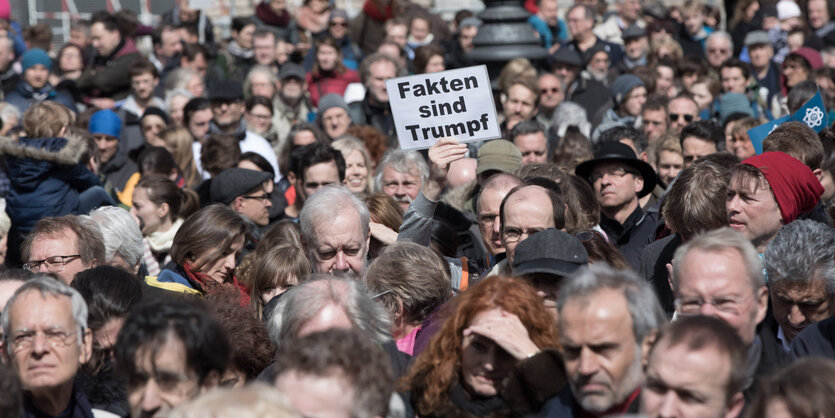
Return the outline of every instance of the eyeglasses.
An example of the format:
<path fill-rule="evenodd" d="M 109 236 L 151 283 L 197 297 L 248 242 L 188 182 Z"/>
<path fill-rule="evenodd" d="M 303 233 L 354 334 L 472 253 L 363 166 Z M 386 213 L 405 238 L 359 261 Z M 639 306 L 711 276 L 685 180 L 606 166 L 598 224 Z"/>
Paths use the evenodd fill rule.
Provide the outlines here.
<path fill-rule="evenodd" d="M 48 272 L 55 273 L 63 271 L 66 264 L 81 256 L 77 253 L 76 255 L 58 256 L 54 256 L 40 260 L 34 260 L 24 263 L 23 266 L 24 270 L 36 272 L 40 270 L 41 265 L 45 264 Z"/>
<path fill-rule="evenodd" d="M 592 183 L 602 179 L 604 175 L 608 175 L 611 177 L 617 177 L 621 178 L 629 174 L 637 175 L 639 173 L 635 171 L 622 168 L 610 168 L 608 169 L 595 171 L 588 177 Z"/>
<path fill-rule="evenodd" d="M 523 229 L 512 227 L 503 228 L 503 234 L 505 241 L 509 243 L 513 243 L 519 241 L 523 235 L 530 236 L 542 230 L 542 228 Z"/>
<path fill-rule="evenodd" d="M 690 122 L 694 119 L 694 115 L 688 114 L 682 114 L 670 113 L 669 118 L 670 116 L 670 121 L 673 122 L 678 121 L 682 116 L 684 119 L 688 124 Z"/>
<path fill-rule="evenodd" d="M 331 22 L 330 25 L 332 27 L 340 26 L 343 27 L 347 27 L 348 25 L 348 23 L 346 22 Z"/>
<path fill-rule="evenodd" d="M 750 297 L 735 298 L 719 296 L 706 300 L 702 298 L 678 298 L 674 300 L 677 312 L 682 315 L 700 315 L 703 305 L 708 304 L 718 311 L 727 314 L 734 314 L 738 313 L 740 309 L 740 305 L 744 304 Z"/>
<path fill-rule="evenodd" d="M 248 199 L 259 200 L 263 202 L 268 201 L 271 199 L 272 195 L 271 193 L 265 193 L 261 195 L 251 196 L 240 196 L 244 199 Z"/>
<path fill-rule="evenodd" d="M 60 329 L 49 329 L 44 331 L 23 330 L 11 336 L 10 341 L 12 351 L 16 353 L 25 350 L 31 349 L 38 334 L 42 334 L 51 348 L 67 346 L 73 343 L 72 337 L 76 334 Z"/>

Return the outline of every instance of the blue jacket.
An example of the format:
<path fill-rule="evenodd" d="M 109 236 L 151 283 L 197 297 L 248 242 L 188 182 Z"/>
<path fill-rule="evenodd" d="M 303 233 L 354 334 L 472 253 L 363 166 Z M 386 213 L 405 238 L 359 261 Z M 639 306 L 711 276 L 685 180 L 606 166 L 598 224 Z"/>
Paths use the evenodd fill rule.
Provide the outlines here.
<path fill-rule="evenodd" d="M 0 139 L 0 153 L 6 156 L 7 168 L 11 184 L 11 189 L 6 199 L 7 205 L 6 210 L 16 228 L 22 231 L 29 231 L 40 218 L 74 214 L 79 205 L 79 193 L 90 187 L 102 185 L 98 179 L 80 160 L 87 150 L 87 144 L 83 137 L 67 138 L 23 138 L 16 142 L 9 139 Z"/>
<path fill-rule="evenodd" d="M 21 80 L 13 90 L 5 95 L 5 101 L 10 103 L 20 110 L 21 114 L 25 113 L 28 108 L 33 104 L 45 101 L 54 101 L 65 106 L 77 114 L 76 104 L 72 97 L 64 91 L 55 90 L 49 83 L 43 88 L 36 92 L 26 81 Z"/>

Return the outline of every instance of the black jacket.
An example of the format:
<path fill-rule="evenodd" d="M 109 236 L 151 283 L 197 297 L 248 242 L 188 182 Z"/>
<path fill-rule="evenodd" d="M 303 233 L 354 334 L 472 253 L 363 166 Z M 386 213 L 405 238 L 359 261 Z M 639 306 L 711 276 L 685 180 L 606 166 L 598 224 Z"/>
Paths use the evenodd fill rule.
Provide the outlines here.
<path fill-rule="evenodd" d="M 645 279 L 652 284 L 661 305 L 670 318 L 675 309 L 674 302 L 674 296 L 669 281 L 669 274 L 666 267 L 666 263 L 671 263 L 675 251 L 682 242 L 681 238 L 677 235 L 671 235 L 651 243 L 643 250 L 641 257 L 641 272 Z"/>
<path fill-rule="evenodd" d="M 388 145 L 390 149 L 399 147 L 397 142 L 394 122 L 389 104 L 380 105 L 372 104 L 370 98 L 368 92 L 362 101 L 349 103 L 349 114 L 354 124 L 361 125 L 370 125 L 377 129 L 389 138 Z"/>
<path fill-rule="evenodd" d="M 646 213 L 638 206 L 626 219 L 623 224 L 603 214 L 601 216 L 600 226 L 608 237 L 610 242 L 622 253 L 626 260 L 635 271 L 640 271 L 641 265 L 641 252 L 652 242 L 657 224 L 657 219 L 654 214 Z"/>

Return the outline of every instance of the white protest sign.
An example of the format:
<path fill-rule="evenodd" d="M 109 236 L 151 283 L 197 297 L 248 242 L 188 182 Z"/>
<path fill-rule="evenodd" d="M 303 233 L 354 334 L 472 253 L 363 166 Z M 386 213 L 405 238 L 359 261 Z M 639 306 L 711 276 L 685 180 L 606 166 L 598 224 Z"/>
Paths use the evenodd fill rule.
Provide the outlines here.
<path fill-rule="evenodd" d="M 501 134 L 486 66 L 482 65 L 452 70 L 390 79 L 385 82 L 401 149 L 414 149 L 429 148 L 439 139 L 445 137 L 455 137 L 462 142 L 485 140 L 499 138 Z"/>

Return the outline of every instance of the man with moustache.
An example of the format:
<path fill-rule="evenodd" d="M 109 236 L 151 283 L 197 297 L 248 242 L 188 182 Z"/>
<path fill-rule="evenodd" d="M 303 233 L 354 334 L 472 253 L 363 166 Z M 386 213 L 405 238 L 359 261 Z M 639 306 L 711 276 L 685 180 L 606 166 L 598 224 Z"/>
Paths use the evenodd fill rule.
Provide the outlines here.
<path fill-rule="evenodd" d="M 374 184 L 378 192 L 383 192 L 392 197 L 400 206 L 404 212 L 408 209 L 410 204 L 417 196 L 429 175 L 429 167 L 423 158 L 417 151 L 393 149 L 385 154 L 377 167 Z"/>
<path fill-rule="evenodd" d="M 291 129 L 296 123 L 307 121 L 311 108 L 304 94 L 307 89 L 304 70 L 300 65 L 288 62 L 282 66 L 278 74 L 279 80 L 279 89 L 273 100 L 273 106 L 274 110 L 272 124 L 277 134 L 278 142 L 274 147 L 277 153 Z"/>

